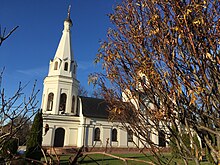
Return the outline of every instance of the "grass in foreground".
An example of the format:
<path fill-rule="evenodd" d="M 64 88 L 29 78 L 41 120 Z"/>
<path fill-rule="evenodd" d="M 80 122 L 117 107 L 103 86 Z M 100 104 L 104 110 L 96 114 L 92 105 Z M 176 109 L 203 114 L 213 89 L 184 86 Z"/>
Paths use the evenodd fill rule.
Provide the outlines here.
<path fill-rule="evenodd" d="M 125 163 L 121 160 L 104 155 L 100 154 L 95 154 L 93 155 L 89 155 L 84 158 L 84 156 L 79 159 L 79 163 L 85 165 L 98 165 L 96 164 L 105 165 L 124 165 Z M 125 158 L 131 158 L 148 161 L 148 162 L 152 162 L 151 160 L 155 159 L 154 158 L 153 156 L 149 154 L 146 156 L 142 154 L 136 153 L 130 153 L 126 154 L 112 154 L 114 155 Z M 63 165 L 68 164 L 70 155 L 61 155 L 60 158 L 60 164 Z M 177 164 L 182 165 L 184 164 L 182 160 L 174 158 L 170 164 Z M 139 162 L 135 161 L 130 161 L 129 159 L 128 164 L 129 165 L 146 165 L 146 163 Z M 170 153 L 166 153 L 168 154 L 164 154 L 164 157 L 161 159 L 171 159 L 172 157 Z M 201 162 L 202 165 L 210 165 L 210 163 L 206 162 Z M 193 162 L 188 163 L 191 165 L 192 165 L 196 164 Z"/>

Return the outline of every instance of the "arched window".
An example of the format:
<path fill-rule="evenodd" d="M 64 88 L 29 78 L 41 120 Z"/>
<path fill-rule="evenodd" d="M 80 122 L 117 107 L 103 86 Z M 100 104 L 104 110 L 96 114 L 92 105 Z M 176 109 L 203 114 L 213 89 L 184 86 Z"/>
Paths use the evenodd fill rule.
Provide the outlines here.
<path fill-rule="evenodd" d="M 65 112 L 66 106 L 67 95 L 64 93 L 63 92 L 60 96 L 60 102 L 59 107 L 59 111 L 61 111 Z"/>
<path fill-rule="evenodd" d="M 44 137 L 46 135 L 49 130 L 49 125 L 47 123 L 45 126 L 44 132 L 45 131 Z"/>
<path fill-rule="evenodd" d="M 68 62 L 65 62 L 64 66 L 64 70 L 67 71 L 68 71 Z"/>
<path fill-rule="evenodd" d="M 73 96 L 72 99 L 72 107 L 71 112 L 74 113 L 75 107 L 75 96 Z"/>
<path fill-rule="evenodd" d="M 117 141 L 117 129 L 114 128 L 112 131 L 112 141 Z"/>
<path fill-rule="evenodd" d="M 100 141 L 100 129 L 99 128 L 95 128 L 94 135 L 94 141 Z"/>
<path fill-rule="evenodd" d="M 49 93 L 48 97 L 47 106 L 47 111 L 52 111 L 53 106 L 53 102 L 54 94 L 53 93 Z"/>
<path fill-rule="evenodd" d="M 58 62 L 56 61 L 54 65 L 54 70 L 57 70 L 58 68 Z"/>
<path fill-rule="evenodd" d="M 158 132 L 159 144 L 160 147 L 166 147 L 166 145 L 165 132 L 162 130 Z"/>
<path fill-rule="evenodd" d="M 128 141 L 129 142 L 133 142 L 133 132 L 130 130 L 129 130 L 127 135 Z"/>

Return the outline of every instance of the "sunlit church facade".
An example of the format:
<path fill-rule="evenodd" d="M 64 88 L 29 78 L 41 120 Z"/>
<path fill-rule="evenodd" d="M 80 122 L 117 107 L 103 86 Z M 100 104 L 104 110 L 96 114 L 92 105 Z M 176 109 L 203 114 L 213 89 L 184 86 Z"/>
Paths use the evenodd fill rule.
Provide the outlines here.
<path fill-rule="evenodd" d="M 60 41 L 54 57 L 49 64 L 49 71 L 47 76 L 44 80 L 44 86 L 42 98 L 42 104 L 41 106 L 43 114 L 43 146 L 52 147 L 80 147 L 84 145 L 86 147 L 104 147 L 107 145 L 116 148 L 136 148 L 136 145 L 143 147 L 138 138 L 127 132 L 119 122 L 112 122 L 108 120 L 108 116 L 107 105 L 105 101 L 101 99 L 79 96 L 78 94 L 79 82 L 77 79 L 77 64 L 74 58 L 71 43 L 71 32 L 72 22 L 70 18 L 70 12 L 68 12 L 67 18 L 64 22 L 64 27 Z M 165 146 L 166 144 L 160 142 L 160 139 L 156 133 L 150 135 L 150 137 L 156 144 L 160 143 Z"/>

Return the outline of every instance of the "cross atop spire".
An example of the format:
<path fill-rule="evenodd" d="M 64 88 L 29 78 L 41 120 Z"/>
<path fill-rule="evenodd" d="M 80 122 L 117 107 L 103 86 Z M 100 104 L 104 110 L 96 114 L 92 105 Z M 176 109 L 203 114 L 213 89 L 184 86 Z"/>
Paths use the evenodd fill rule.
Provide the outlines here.
<path fill-rule="evenodd" d="M 71 5 L 69 5 L 68 10 L 68 12 L 67 17 L 65 21 L 66 21 L 72 24 L 72 19 L 71 21 L 70 15 Z"/>
<path fill-rule="evenodd" d="M 66 18 L 70 19 L 70 13 L 71 5 L 69 5 L 68 12 L 68 17 Z"/>

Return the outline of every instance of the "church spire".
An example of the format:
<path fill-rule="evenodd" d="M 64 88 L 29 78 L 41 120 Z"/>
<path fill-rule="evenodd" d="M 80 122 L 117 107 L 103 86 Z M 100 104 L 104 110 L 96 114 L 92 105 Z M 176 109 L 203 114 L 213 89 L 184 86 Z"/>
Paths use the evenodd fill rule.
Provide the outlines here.
<path fill-rule="evenodd" d="M 76 69 L 77 65 L 75 61 L 74 61 L 72 49 L 71 40 L 71 33 L 72 21 L 70 17 L 70 12 L 71 6 L 69 6 L 68 11 L 67 17 L 64 22 L 64 27 L 60 41 L 54 57 L 50 64 L 49 76 L 53 76 L 58 75 L 65 76 L 69 77 L 76 78 Z"/>

